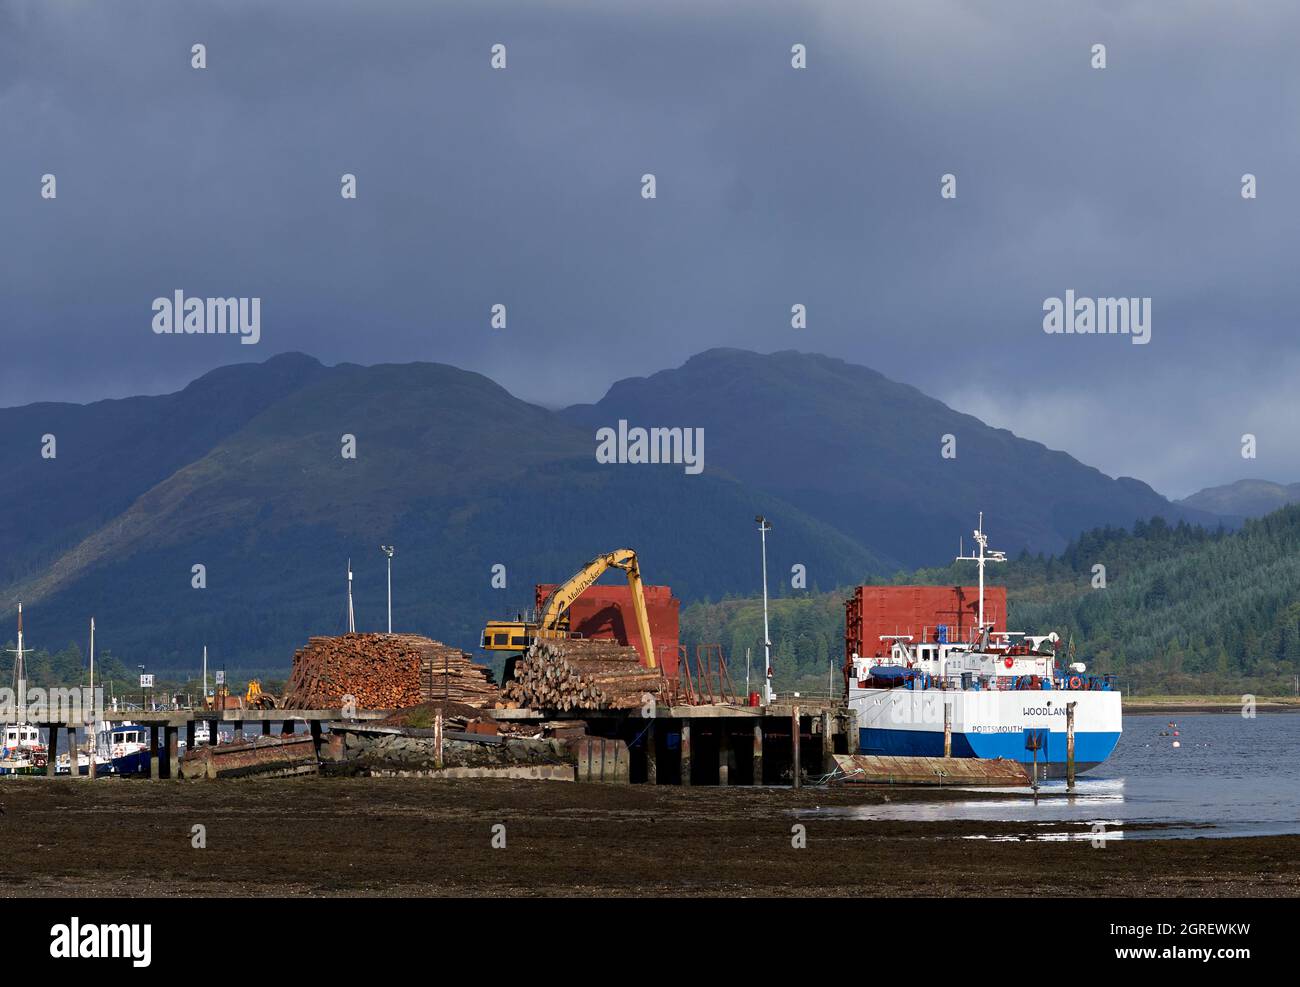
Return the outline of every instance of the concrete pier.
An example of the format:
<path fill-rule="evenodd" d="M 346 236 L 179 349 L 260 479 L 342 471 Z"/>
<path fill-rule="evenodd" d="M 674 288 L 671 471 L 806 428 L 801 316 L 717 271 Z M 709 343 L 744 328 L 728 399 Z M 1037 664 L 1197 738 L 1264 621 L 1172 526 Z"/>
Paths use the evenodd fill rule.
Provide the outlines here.
<path fill-rule="evenodd" d="M 621 740 L 644 751 L 647 784 L 678 782 L 686 787 L 696 784 L 764 784 L 765 778 L 784 778 L 789 771 L 792 784 L 802 784 L 802 772 L 795 770 L 801 752 L 801 735 L 807 719 L 810 735 L 819 741 L 818 756 L 809 765 L 820 763 L 825 773 L 836 754 L 858 752 L 856 716 L 842 705 L 818 704 L 814 698 L 809 706 L 782 704 L 755 707 L 738 705 L 660 706 L 649 719 L 632 710 L 566 714 L 570 719 L 583 720 L 591 736 Z M 220 727 L 230 725 L 236 742 L 252 738 L 247 735 L 276 736 L 278 726 L 285 734 L 310 735 L 311 748 L 319 755 L 326 744 L 325 732 L 331 723 L 364 722 L 385 718 L 392 711 L 378 710 L 343 711 L 339 709 L 303 710 L 241 710 L 122 711 L 102 716 L 106 726 L 129 721 L 148 736 L 147 774 L 152 780 L 181 777 L 179 744 L 182 729 L 187 750 L 195 751 L 198 723 L 203 720 L 209 732 L 209 744 L 220 743 Z M 41 724 L 49 734 L 49 759 L 45 774 L 53 776 L 62 732 L 68 736 L 70 749 L 75 749 L 75 730 L 80 724 Z M 527 709 L 484 709 L 484 718 L 541 724 L 555 714 Z M 774 730 L 779 742 L 769 749 L 766 737 Z M 789 748 L 783 743 L 788 729 L 792 738 Z"/>

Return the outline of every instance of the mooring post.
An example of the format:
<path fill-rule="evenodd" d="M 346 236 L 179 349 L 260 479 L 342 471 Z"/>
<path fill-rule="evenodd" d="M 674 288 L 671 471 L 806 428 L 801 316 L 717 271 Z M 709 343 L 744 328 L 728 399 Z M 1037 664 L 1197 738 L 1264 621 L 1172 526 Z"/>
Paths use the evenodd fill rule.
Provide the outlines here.
<path fill-rule="evenodd" d="M 822 732 L 822 750 L 823 774 L 829 775 L 835 771 L 836 765 L 834 758 L 834 744 L 832 730 L 833 717 L 829 709 L 822 713 L 822 720 L 821 724 Z"/>
<path fill-rule="evenodd" d="M 718 738 L 719 750 L 719 786 L 729 786 L 729 753 L 728 736 L 724 721 L 717 720 Z"/>
<path fill-rule="evenodd" d="M 646 783 L 650 785 L 657 785 L 656 719 L 650 718 L 644 731 L 643 741 L 646 757 Z"/>
<path fill-rule="evenodd" d="M 794 705 L 791 714 L 793 787 L 797 789 L 801 788 L 801 748 L 799 707 Z"/>
<path fill-rule="evenodd" d="M 52 778 L 56 776 L 56 765 L 59 724 L 43 724 L 46 728 L 48 733 L 46 775 Z"/>
<path fill-rule="evenodd" d="M 179 726 L 169 725 L 165 727 L 167 745 L 169 777 L 173 780 L 179 780 L 180 776 L 178 744 L 179 740 Z"/>
<path fill-rule="evenodd" d="M 943 703 L 944 713 L 944 731 L 943 754 L 944 758 L 952 758 L 952 732 L 951 725 L 952 707 L 951 703 L 945 700 Z"/>
<path fill-rule="evenodd" d="M 1075 708 L 1078 702 L 1068 702 L 1066 706 L 1067 750 L 1067 790 L 1073 790 L 1075 786 Z"/>
<path fill-rule="evenodd" d="M 681 724 L 680 739 L 681 773 L 681 785 L 690 787 L 691 783 L 691 753 L 690 744 L 691 724 L 689 719 L 684 719 Z"/>
<path fill-rule="evenodd" d="M 763 781 L 763 721 L 762 716 L 755 718 L 753 730 L 752 753 L 753 772 L 752 785 L 761 785 Z"/>
<path fill-rule="evenodd" d="M 98 724 L 97 713 L 92 712 L 86 726 L 88 745 L 88 769 L 87 776 L 88 780 L 94 780 L 97 769 L 97 760 Z"/>

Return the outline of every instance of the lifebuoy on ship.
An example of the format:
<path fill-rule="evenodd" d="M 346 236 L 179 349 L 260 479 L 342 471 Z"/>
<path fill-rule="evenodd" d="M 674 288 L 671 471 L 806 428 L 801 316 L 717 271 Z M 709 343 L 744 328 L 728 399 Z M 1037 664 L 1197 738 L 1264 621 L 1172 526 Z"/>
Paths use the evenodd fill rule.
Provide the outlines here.
<path fill-rule="evenodd" d="M 1069 681 L 1069 688 L 1076 690 L 1081 687 L 1081 679 L 1077 676 L 1072 676 Z"/>

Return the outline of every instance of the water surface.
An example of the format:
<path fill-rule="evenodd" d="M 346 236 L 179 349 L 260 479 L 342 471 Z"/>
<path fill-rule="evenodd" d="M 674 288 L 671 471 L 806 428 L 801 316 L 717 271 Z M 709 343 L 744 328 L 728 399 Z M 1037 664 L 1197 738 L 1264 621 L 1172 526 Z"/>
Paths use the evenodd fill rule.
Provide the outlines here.
<path fill-rule="evenodd" d="M 1042 781 L 1037 805 L 1022 789 L 1006 790 L 1008 799 L 978 799 L 913 803 L 902 802 L 816 810 L 818 814 L 867 820 L 978 820 L 1025 823 L 1030 834 L 1038 825 L 1063 822 L 1100 823 L 1113 838 L 1300 834 L 1300 714 L 1276 713 L 1246 719 L 1237 714 L 1133 715 L 1124 717 L 1124 734 L 1108 761 L 1078 777 L 1075 793 L 1068 796 L 1064 780 Z M 1126 823 L 1173 824 L 1172 828 L 1123 832 Z M 1040 838 L 1069 838 L 1058 832 Z"/>

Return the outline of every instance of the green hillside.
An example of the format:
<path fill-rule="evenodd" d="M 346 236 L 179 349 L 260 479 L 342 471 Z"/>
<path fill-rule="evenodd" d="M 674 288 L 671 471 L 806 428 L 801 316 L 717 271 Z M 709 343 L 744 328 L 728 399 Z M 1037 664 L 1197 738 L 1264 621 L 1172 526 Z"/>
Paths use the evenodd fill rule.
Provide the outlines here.
<path fill-rule="evenodd" d="M 1105 527 L 1085 533 L 1056 556 L 1022 554 L 1004 565 L 990 567 L 990 582 L 1008 587 L 1010 627 L 1030 632 L 1057 631 L 1095 671 L 1120 673 L 1129 693 L 1291 694 L 1300 665 L 1300 505 L 1248 522 L 1241 531 L 1209 530 L 1183 523 L 1172 526 L 1159 519 L 1136 524 L 1132 530 Z M 829 665 L 842 661 L 844 591 L 801 594 L 787 589 L 770 606 L 775 671 L 779 688 L 823 689 Z M 701 642 L 721 642 L 734 667 L 743 671 L 745 648 L 761 655 L 762 629 L 761 601 L 752 597 L 691 605 L 683 611 L 683 642 L 692 647 Z M 901 574 L 888 582 L 948 585 L 973 581 L 972 565 L 964 563 Z M 1094 565 L 1105 565 L 1106 588 L 1094 588 Z"/>
<path fill-rule="evenodd" d="M 335 367 L 299 384 L 199 456 L 140 494 L 125 510 L 66 550 L 3 589 L 5 599 L 26 602 L 29 636 L 35 644 L 76 638 L 89 616 L 96 616 L 103 646 L 157 669 L 194 667 L 203 646 L 228 669 L 284 669 L 308 636 L 344 630 L 346 560 L 353 559 L 358 628 L 383 629 L 386 579 L 379 544 L 394 544 L 394 626 L 475 650 L 484 622 L 532 604 L 532 584 L 565 578 L 590 557 L 623 544 L 637 548 L 648 580 L 672 585 L 686 600 L 753 586 L 752 569 L 733 560 L 753 555 L 752 518 L 759 512 L 782 517 L 800 559 L 829 586 L 887 569 L 870 551 L 773 496 L 744 486 L 719 470 L 692 477 L 676 465 L 604 467 L 594 459 L 592 434 L 512 395 L 481 375 L 438 364 Z M 492 566 L 506 566 L 507 588 L 492 588 Z M 341 456 L 341 436 L 356 436 L 356 458 Z M 205 566 L 206 587 L 190 584 L 193 565 Z"/>

